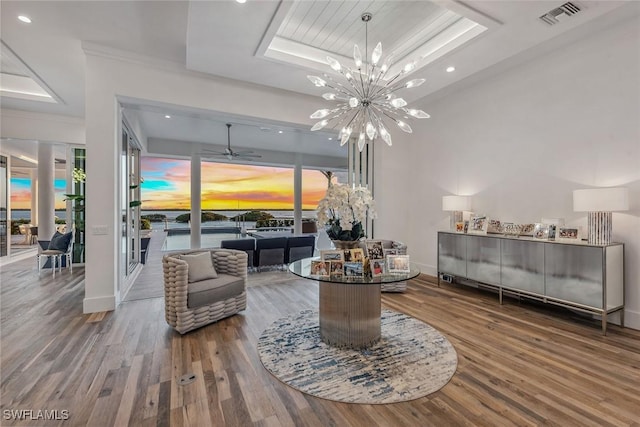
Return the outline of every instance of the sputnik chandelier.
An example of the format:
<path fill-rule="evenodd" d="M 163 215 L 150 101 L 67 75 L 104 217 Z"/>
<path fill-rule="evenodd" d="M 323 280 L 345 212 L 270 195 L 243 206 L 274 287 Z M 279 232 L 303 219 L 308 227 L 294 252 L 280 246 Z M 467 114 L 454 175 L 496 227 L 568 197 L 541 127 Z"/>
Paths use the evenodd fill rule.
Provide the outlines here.
<path fill-rule="evenodd" d="M 418 87 L 424 83 L 426 79 L 416 79 L 403 83 L 397 83 L 398 79 L 415 69 L 416 61 L 409 62 L 394 76 L 388 79 L 383 79 L 391 65 L 393 55 L 389 55 L 379 68 L 378 65 L 382 55 L 381 41 L 376 45 L 371 54 L 371 62 L 367 63 L 368 45 L 368 22 L 373 18 L 370 13 L 366 12 L 360 17 L 365 24 L 365 62 L 363 63 L 359 47 L 355 43 L 353 55 L 356 69 L 344 67 L 334 58 L 327 56 L 327 62 L 333 70 L 340 73 L 346 80 L 348 84 L 343 84 L 334 80 L 330 75 L 323 74 L 324 78 L 310 75 L 306 77 L 317 87 L 328 87 L 334 91 L 322 94 L 324 100 L 337 101 L 337 106 L 332 109 L 319 109 L 309 117 L 315 119 L 322 119 L 310 129 L 314 131 L 327 127 L 341 127 L 339 135 L 342 146 L 348 141 L 352 134 L 359 132 L 358 147 L 362 152 L 367 140 L 373 141 L 379 137 L 391 147 L 393 140 L 382 119 L 394 122 L 403 132 L 412 133 L 411 127 L 403 120 L 412 117 L 420 119 L 431 117 L 422 110 L 407 108 L 407 102 L 402 98 L 396 97 L 395 92 L 401 89 Z"/>

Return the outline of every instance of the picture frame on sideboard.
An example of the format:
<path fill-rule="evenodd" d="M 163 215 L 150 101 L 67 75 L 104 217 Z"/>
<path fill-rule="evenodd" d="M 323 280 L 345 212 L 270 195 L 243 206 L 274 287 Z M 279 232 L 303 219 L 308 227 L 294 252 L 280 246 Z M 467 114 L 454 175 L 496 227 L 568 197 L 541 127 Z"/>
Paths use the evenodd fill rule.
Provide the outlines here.
<path fill-rule="evenodd" d="M 485 216 L 474 216 L 470 218 L 467 232 L 470 234 L 487 234 L 488 224 L 488 218 Z"/>

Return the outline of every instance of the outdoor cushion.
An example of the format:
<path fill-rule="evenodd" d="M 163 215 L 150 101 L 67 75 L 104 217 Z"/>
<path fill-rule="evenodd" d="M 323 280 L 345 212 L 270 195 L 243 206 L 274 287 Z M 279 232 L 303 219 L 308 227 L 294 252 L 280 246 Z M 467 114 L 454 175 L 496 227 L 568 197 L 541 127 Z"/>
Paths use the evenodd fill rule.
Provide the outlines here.
<path fill-rule="evenodd" d="M 66 252 L 68 248 L 72 238 L 72 232 L 66 233 L 67 234 L 62 234 L 56 231 L 52 237 L 47 249 L 49 250 L 53 250 L 57 251 Z"/>
<path fill-rule="evenodd" d="M 235 297 L 243 292 L 245 288 L 245 282 L 244 278 L 220 273 L 217 278 L 205 280 L 189 284 L 188 290 L 187 307 L 192 308 L 208 305 L 220 301 Z"/>
<path fill-rule="evenodd" d="M 209 279 L 214 279 L 218 276 L 213 264 L 210 252 L 204 252 L 196 254 L 186 254 L 181 256 L 181 258 L 188 263 L 188 283 L 192 283 Z"/>

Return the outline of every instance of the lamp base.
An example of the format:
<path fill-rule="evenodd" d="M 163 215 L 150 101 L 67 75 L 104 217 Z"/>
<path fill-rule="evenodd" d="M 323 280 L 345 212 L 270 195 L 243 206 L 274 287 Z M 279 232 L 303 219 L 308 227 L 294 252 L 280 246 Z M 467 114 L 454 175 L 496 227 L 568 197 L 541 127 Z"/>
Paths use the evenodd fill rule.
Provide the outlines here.
<path fill-rule="evenodd" d="M 456 231 L 456 223 L 464 221 L 463 220 L 463 211 L 452 211 L 451 215 L 450 216 L 450 228 L 452 231 Z"/>
<path fill-rule="evenodd" d="M 588 244 L 605 245 L 611 243 L 612 227 L 612 212 L 588 212 Z"/>

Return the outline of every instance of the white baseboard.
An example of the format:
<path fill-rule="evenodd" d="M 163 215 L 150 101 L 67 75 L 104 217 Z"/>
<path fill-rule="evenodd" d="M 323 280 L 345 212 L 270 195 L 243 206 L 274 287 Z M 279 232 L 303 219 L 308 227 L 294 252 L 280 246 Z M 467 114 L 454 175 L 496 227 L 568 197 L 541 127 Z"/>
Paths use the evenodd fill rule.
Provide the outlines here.
<path fill-rule="evenodd" d="M 110 296 L 99 297 L 91 298 L 85 298 L 83 301 L 83 313 L 85 314 L 102 312 L 107 311 L 111 311 L 115 310 L 116 304 L 116 299 L 114 294 Z"/>
<path fill-rule="evenodd" d="M 631 310 L 625 309 L 624 314 L 624 318 L 625 328 L 629 328 L 633 329 L 640 330 L 640 312 Z"/>

